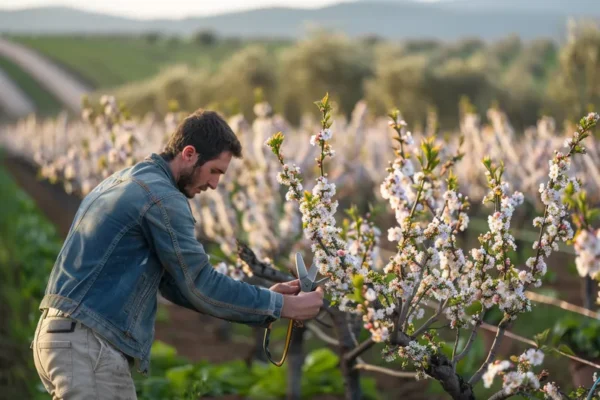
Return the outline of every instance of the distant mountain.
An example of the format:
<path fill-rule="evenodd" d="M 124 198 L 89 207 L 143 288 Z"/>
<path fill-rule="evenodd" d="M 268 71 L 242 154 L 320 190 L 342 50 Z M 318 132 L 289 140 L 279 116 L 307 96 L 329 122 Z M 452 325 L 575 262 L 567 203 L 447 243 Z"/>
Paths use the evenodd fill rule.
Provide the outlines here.
<path fill-rule="evenodd" d="M 441 8 L 442 7 L 455 10 L 472 11 L 474 10 L 483 11 L 540 12 L 546 14 L 551 13 L 566 16 L 600 16 L 600 0 L 429 0 L 431 4 Z M 384 0 L 390 3 L 399 4 L 413 3 L 413 0 Z M 362 2 L 378 3 L 382 0 L 358 0 Z"/>
<path fill-rule="evenodd" d="M 589 17 L 600 21 L 600 0 L 443 0 L 436 2 L 417 2 L 410 0 L 359 0 L 311 10 L 279 7 L 267 8 L 202 17 L 192 17 L 178 20 L 170 19 L 143 20 L 106 15 L 62 7 L 51 7 L 24 9 L 16 11 L 0 11 L 0 32 L 26 34 L 113 34 L 155 32 L 184 35 L 188 35 L 200 30 L 211 30 L 223 36 L 262 36 L 296 38 L 306 34 L 308 28 L 318 27 L 346 33 L 351 36 L 375 35 L 392 39 L 409 38 L 453 40 L 465 37 L 478 37 L 482 39 L 496 39 L 514 33 L 525 39 L 541 37 L 564 40 L 568 16 Z"/>

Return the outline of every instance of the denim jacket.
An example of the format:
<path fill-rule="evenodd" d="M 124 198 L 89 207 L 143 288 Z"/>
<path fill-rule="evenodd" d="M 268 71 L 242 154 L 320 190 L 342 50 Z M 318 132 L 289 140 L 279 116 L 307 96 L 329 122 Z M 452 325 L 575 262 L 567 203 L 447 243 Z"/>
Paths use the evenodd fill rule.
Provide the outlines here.
<path fill-rule="evenodd" d="M 195 235 L 195 221 L 188 200 L 178 189 L 173 175 L 166 161 L 156 154 L 151 154 L 148 158 L 105 179 L 83 199 L 51 273 L 40 309 L 51 307 L 58 309 L 92 329 L 125 353 L 138 361 L 138 371 L 147 374 L 150 366 L 149 354 L 154 337 L 154 328 L 158 293 L 175 304 L 226 320 L 263 328 L 280 317 L 284 298 L 281 294 L 231 278 L 216 271 L 211 265 L 207 254 Z"/>

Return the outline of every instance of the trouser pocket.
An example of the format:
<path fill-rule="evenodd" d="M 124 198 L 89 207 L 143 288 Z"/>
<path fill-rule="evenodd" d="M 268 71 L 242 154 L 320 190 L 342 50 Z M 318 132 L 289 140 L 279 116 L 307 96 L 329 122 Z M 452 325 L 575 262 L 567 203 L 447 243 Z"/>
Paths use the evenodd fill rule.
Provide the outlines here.
<path fill-rule="evenodd" d="M 57 397 L 61 397 L 71 386 L 73 375 L 73 362 L 72 345 L 70 341 L 54 341 L 48 340 L 37 342 L 37 346 L 39 361 L 42 372 L 53 385 L 54 393 L 50 393 Z"/>

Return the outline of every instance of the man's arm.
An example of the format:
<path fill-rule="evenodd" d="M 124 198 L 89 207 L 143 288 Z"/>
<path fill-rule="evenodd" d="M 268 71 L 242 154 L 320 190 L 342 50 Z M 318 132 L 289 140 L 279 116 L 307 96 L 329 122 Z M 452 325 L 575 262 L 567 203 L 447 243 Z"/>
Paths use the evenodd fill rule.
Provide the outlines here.
<path fill-rule="evenodd" d="M 164 273 L 159 285 L 159 290 L 161 294 L 164 298 L 177 305 L 190 309 L 194 311 L 198 311 L 188 300 L 182 293 L 177 286 L 175 281 L 168 271 Z"/>
<path fill-rule="evenodd" d="M 218 272 L 212 267 L 202 245 L 198 242 L 195 236 L 194 221 L 187 201 L 183 196 L 171 195 L 154 203 L 145 213 L 142 225 L 147 238 L 154 248 L 159 259 L 171 277 L 181 295 L 186 301 L 176 302 L 185 306 L 186 302 L 196 310 L 222 319 L 257 326 L 266 326 L 280 317 L 283 304 L 283 295 L 267 289 L 236 280 Z M 171 294 L 176 294 L 175 300 L 180 296 L 171 289 Z"/>

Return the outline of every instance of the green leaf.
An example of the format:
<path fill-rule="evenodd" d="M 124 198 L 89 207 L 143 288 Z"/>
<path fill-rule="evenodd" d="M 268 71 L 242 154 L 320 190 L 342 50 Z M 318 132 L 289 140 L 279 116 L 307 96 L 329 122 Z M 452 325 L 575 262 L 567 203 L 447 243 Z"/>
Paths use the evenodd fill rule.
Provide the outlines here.
<path fill-rule="evenodd" d="M 194 373 L 194 366 L 190 364 L 180 366 L 169 369 L 165 374 L 165 376 L 170 382 L 172 387 L 176 390 L 181 392 L 186 389 L 190 380 Z"/>
<path fill-rule="evenodd" d="M 320 374 L 331 370 L 336 369 L 339 361 L 339 357 L 331 350 L 327 348 L 315 350 L 308 354 L 306 358 L 305 363 L 303 366 L 303 372 L 307 374 Z"/>
<path fill-rule="evenodd" d="M 466 314 L 470 316 L 478 314 L 483 310 L 483 306 L 481 302 L 479 301 L 475 301 L 469 306 L 465 309 Z"/>
<path fill-rule="evenodd" d="M 151 350 L 151 357 L 154 359 L 162 358 L 163 359 L 170 360 L 175 359 L 176 355 L 176 350 L 174 347 L 167 344 L 159 340 L 158 340 L 153 343 Z"/>
<path fill-rule="evenodd" d="M 360 274 L 355 274 L 352 278 L 352 280 L 354 288 L 358 288 L 362 289 L 362 288 L 364 284 L 364 276 Z"/>
<path fill-rule="evenodd" d="M 600 216 L 600 208 L 595 208 L 593 209 L 588 211 L 588 213 L 587 217 L 590 223 L 591 222 L 595 222 Z"/>
<path fill-rule="evenodd" d="M 561 344 L 558 346 L 558 350 L 563 353 L 571 356 L 575 356 L 575 354 L 571 348 L 565 344 Z"/>
<path fill-rule="evenodd" d="M 536 343 L 538 347 L 539 347 L 547 342 L 549 331 L 550 333 L 550 329 L 549 328 L 544 331 L 538 334 L 534 335 L 534 340 Z"/>

